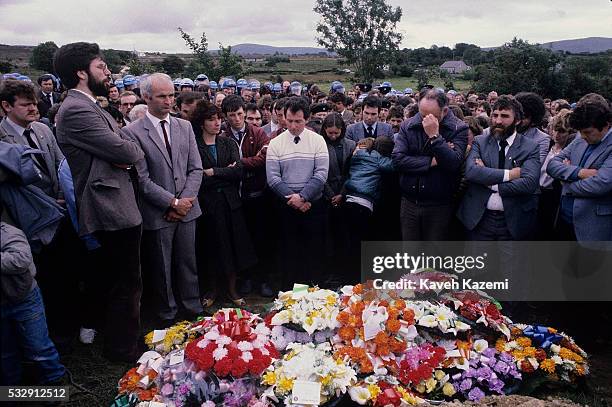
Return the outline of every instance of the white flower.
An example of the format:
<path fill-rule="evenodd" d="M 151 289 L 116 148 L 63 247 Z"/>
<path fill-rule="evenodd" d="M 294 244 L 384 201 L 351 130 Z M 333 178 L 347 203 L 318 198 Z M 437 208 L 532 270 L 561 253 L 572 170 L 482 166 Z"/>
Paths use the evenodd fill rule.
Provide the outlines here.
<path fill-rule="evenodd" d="M 230 344 L 232 341 L 230 337 L 224 335 L 220 335 L 217 340 L 216 339 L 217 344 L 225 346 L 226 345 Z"/>
<path fill-rule="evenodd" d="M 556 355 L 552 357 L 551 356 L 551 360 L 555 362 L 556 365 L 559 365 L 563 363 L 563 359 L 560 356 Z"/>
<path fill-rule="evenodd" d="M 249 342 L 244 341 L 240 341 L 237 346 L 237 347 L 240 351 L 245 352 L 250 351 L 254 349 L 253 345 Z"/>
<path fill-rule="evenodd" d="M 226 357 L 228 353 L 228 350 L 223 347 L 217 347 L 213 352 L 213 357 L 215 361 L 218 361 Z"/>
<path fill-rule="evenodd" d="M 485 351 L 489 346 L 488 347 L 488 342 L 484 339 L 478 339 L 480 340 L 476 340 L 473 345 L 473 348 L 476 352 L 481 353 Z"/>
<path fill-rule="evenodd" d="M 290 322 L 291 317 L 291 313 L 287 310 L 283 310 L 276 314 L 274 316 L 271 321 L 272 326 L 273 325 L 282 325 L 287 323 Z"/>
<path fill-rule="evenodd" d="M 209 340 L 203 339 L 205 340 L 201 340 L 197 343 L 197 347 L 203 349 L 207 347 L 210 342 Z"/>
<path fill-rule="evenodd" d="M 211 330 L 204 335 L 204 338 L 210 341 L 215 341 L 220 336 L 218 331 L 213 329 L 214 330 Z"/>
<path fill-rule="evenodd" d="M 241 357 L 244 361 L 248 363 L 249 361 L 253 359 L 252 353 L 247 351 L 248 352 L 244 352 Z"/>
<path fill-rule="evenodd" d="M 426 315 L 419 319 L 418 324 L 422 326 L 429 327 L 435 327 L 438 325 L 438 321 L 436 319 L 434 315 Z"/>
<path fill-rule="evenodd" d="M 558 354 L 560 352 L 561 348 L 559 345 L 553 344 L 550 347 L 550 349 L 553 353 Z"/>
<path fill-rule="evenodd" d="M 356 386 L 358 387 L 351 387 L 348 391 L 352 401 L 353 401 L 360 405 L 365 405 L 369 400 L 371 396 L 370 392 L 367 388 Z"/>
<path fill-rule="evenodd" d="M 254 330 L 257 335 L 269 336 L 271 331 L 265 324 L 261 323 L 257 325 Z"/>

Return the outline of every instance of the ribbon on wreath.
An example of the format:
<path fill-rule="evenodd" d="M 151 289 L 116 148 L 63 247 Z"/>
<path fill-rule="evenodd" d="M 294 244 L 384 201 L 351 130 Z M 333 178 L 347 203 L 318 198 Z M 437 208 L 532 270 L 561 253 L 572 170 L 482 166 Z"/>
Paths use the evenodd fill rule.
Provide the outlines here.
<path fill-rule="evenodd" d="M 523 331 L 524 335 L 532 339 L 537 344 L 541 347 L 545 349 L 549 348 L 552 344 L 556 344 L 563 339 L 563 336 L 555 333 L 551 333 L 547 327 L 534 325 L 526 327 Z"/>
<path fill-rule="evenodd" d="M 220 324 L 219 329 L 220 333 L 233 339 L 237 341 L 247 340 L 251 337 L 252 331 L 247 320 L 243 319 L 239 321 L 228 321 Z"/>

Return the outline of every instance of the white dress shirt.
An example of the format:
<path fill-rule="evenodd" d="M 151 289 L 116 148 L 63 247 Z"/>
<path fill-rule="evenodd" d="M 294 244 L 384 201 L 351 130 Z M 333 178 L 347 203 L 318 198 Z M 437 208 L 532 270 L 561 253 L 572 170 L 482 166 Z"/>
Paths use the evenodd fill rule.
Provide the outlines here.
<path fill-rule="evenodd" d="M 28 140 L 26 138 L 23 133 L 27 129 L 12 121 L 7 115 L 6 119 L 7 123 L 14 129 L 16 133 L 23 137 L 27 144 L 28 142 L 27 146 L 29 146 Z M 38 138 L 33 135 L 32 135 L 32 139 L 37 147 L 40 148 L 40 145 L 37 139 Z M 31 131 L 31 134 L 34 134 L 34 133 L 30 127 L 26 128 Z"/>
<path fill-rule="evenodd" d="M 170 129 L 170 117 L 169 113 L 165 118 L 161 119 L 154 116 L 147 110 L 145 114 L 148 119 L 150 120 L 154 127 L 157 132 L 159 138 L 164 146 L 166 145 L 162 128 L 161 127 L 161 121 L 164 120 L 166 121 L 165 125 L 164 125 L 170 146 L 172 146 L 172 139 Z"/>
<path fill-rule="evenodd" d="M 81 93 L 86 96 L 93 102 L 97 104 L 97 102 L 96 98 L 79 89 L 73 88 L 73 90 L 74 90 Z"/>
<path fill-rule="evenodd" d="M 490 186 L 493 191 L 487 203 L 487 209 L 491 210 L 500 211 L 504 210 L 502 198 L 499 194 L 498 189 L 498 184 Z M 508 144 L 505 148 L 504 152 L 506 156 L 515 139 L 517 134 L 516 132 L 506 139 Z M 509 176 L 510 170 L 504 168 L 504 173 L 503 182 L 509 181 Z M 499 148 L 499 140 L 497 143 Z"/>

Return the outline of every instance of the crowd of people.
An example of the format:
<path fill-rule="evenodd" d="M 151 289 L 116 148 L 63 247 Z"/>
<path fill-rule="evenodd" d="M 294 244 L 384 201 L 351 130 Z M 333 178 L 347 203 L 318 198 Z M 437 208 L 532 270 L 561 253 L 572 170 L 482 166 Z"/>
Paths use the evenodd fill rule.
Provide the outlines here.
<path fill-rule="evenodd" d="M 0 85 L 1 120 L 0 127 L 0 197 L 2 216 L 2 385 L 19 383 L 21 355 L 38 362 L 43 372 L 41 383 L 57 382 L 64 374 L 56 348 L 69 344 L 77 334 L 82 343 L 93 343 L 97 331 L 104 332 L 104 355 L 111 360 L 134 362 L 141 353 L 141 296 L 149 300 L 159 328 L 170 326 L 179 318 L 193 319 L 224 297 L 242 308 L 250 291 L 268 298 L 298 282 L 333 287 L 358 281 L 361 241 L 532 240 L 612 241 L 612 115 L 609 100 L 592 93 L 571 104 L 564 100 L 550 101 L 530 92 L 508 95 L 459 92 L 427 86 L 419 91 L 395 91 L 387 81 L 376 87 L 360 83 L 349 89 L 335 81 L 327 93 L 315 84 L 304 86 L 297 81 L 272 84 L 228 78 L 211 81 L 206 75 L 174 80 L 164 73 L 119 77 L 110 72 L 96 43 L 71 43 L 59 48 L 54 57 L 54 73 L 41 76 L 35 84 L 6 74 Z"/>

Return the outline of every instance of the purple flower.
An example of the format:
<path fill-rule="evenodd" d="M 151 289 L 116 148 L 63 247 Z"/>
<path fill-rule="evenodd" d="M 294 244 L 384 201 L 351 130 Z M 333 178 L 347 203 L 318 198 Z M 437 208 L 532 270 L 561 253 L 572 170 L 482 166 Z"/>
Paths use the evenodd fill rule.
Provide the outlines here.
<path fill-rule="evenodd" d="M 485 395 L 483 391 L 480 388 L 476 387 L 475 387 L 468 393 L 467 398 L 471 401 L 478 401 L 484 397 Z"/>
<path fill-rule="evenodd" d="M 513 362 L 513 358 L 510 354 L 506 352 L 502 352 L 499 357 L 501 361 L 502 361 L 509 364 Z"/>
<path fill-rule="evenodd" d="M 489 388 L 490 390 L 499 394 L 503 394 L 502 390 L 504 386 L 504 382 L 502 380 L 498 379 L 494 379 L 489 382 Z"/>
<path fill-rule="evenodd" d="M 493 372 L 492 371 L 489 367 L 483 367 L 479 369 L 478 369 L 476 373 L 478 378 L 481 379 L 487 380 L 491 378 Z"/>
<path fill-rule="evenodd" d="M 463 392 L 465 392 L 469 390 L 472 386 L 472 380 L 468 378 L 467 378 L 460 382 L 459 389 Z"/>
<path fill-rule="evenodd" d="M 499 373 L 503 375 L 508 375 L 508 374 L 510 371 L 510 366 L 506 363 L 500 360 L 501 361 L 498 361 L 494 367 L 494 370 Z"/>
<path fill-rule="evenodd" d="M 496 353 L 496 349 L 494 348 L 486 348 L 482 353 L 482 355 L 488 358 L 492 358 L 494 357 Z"/>

